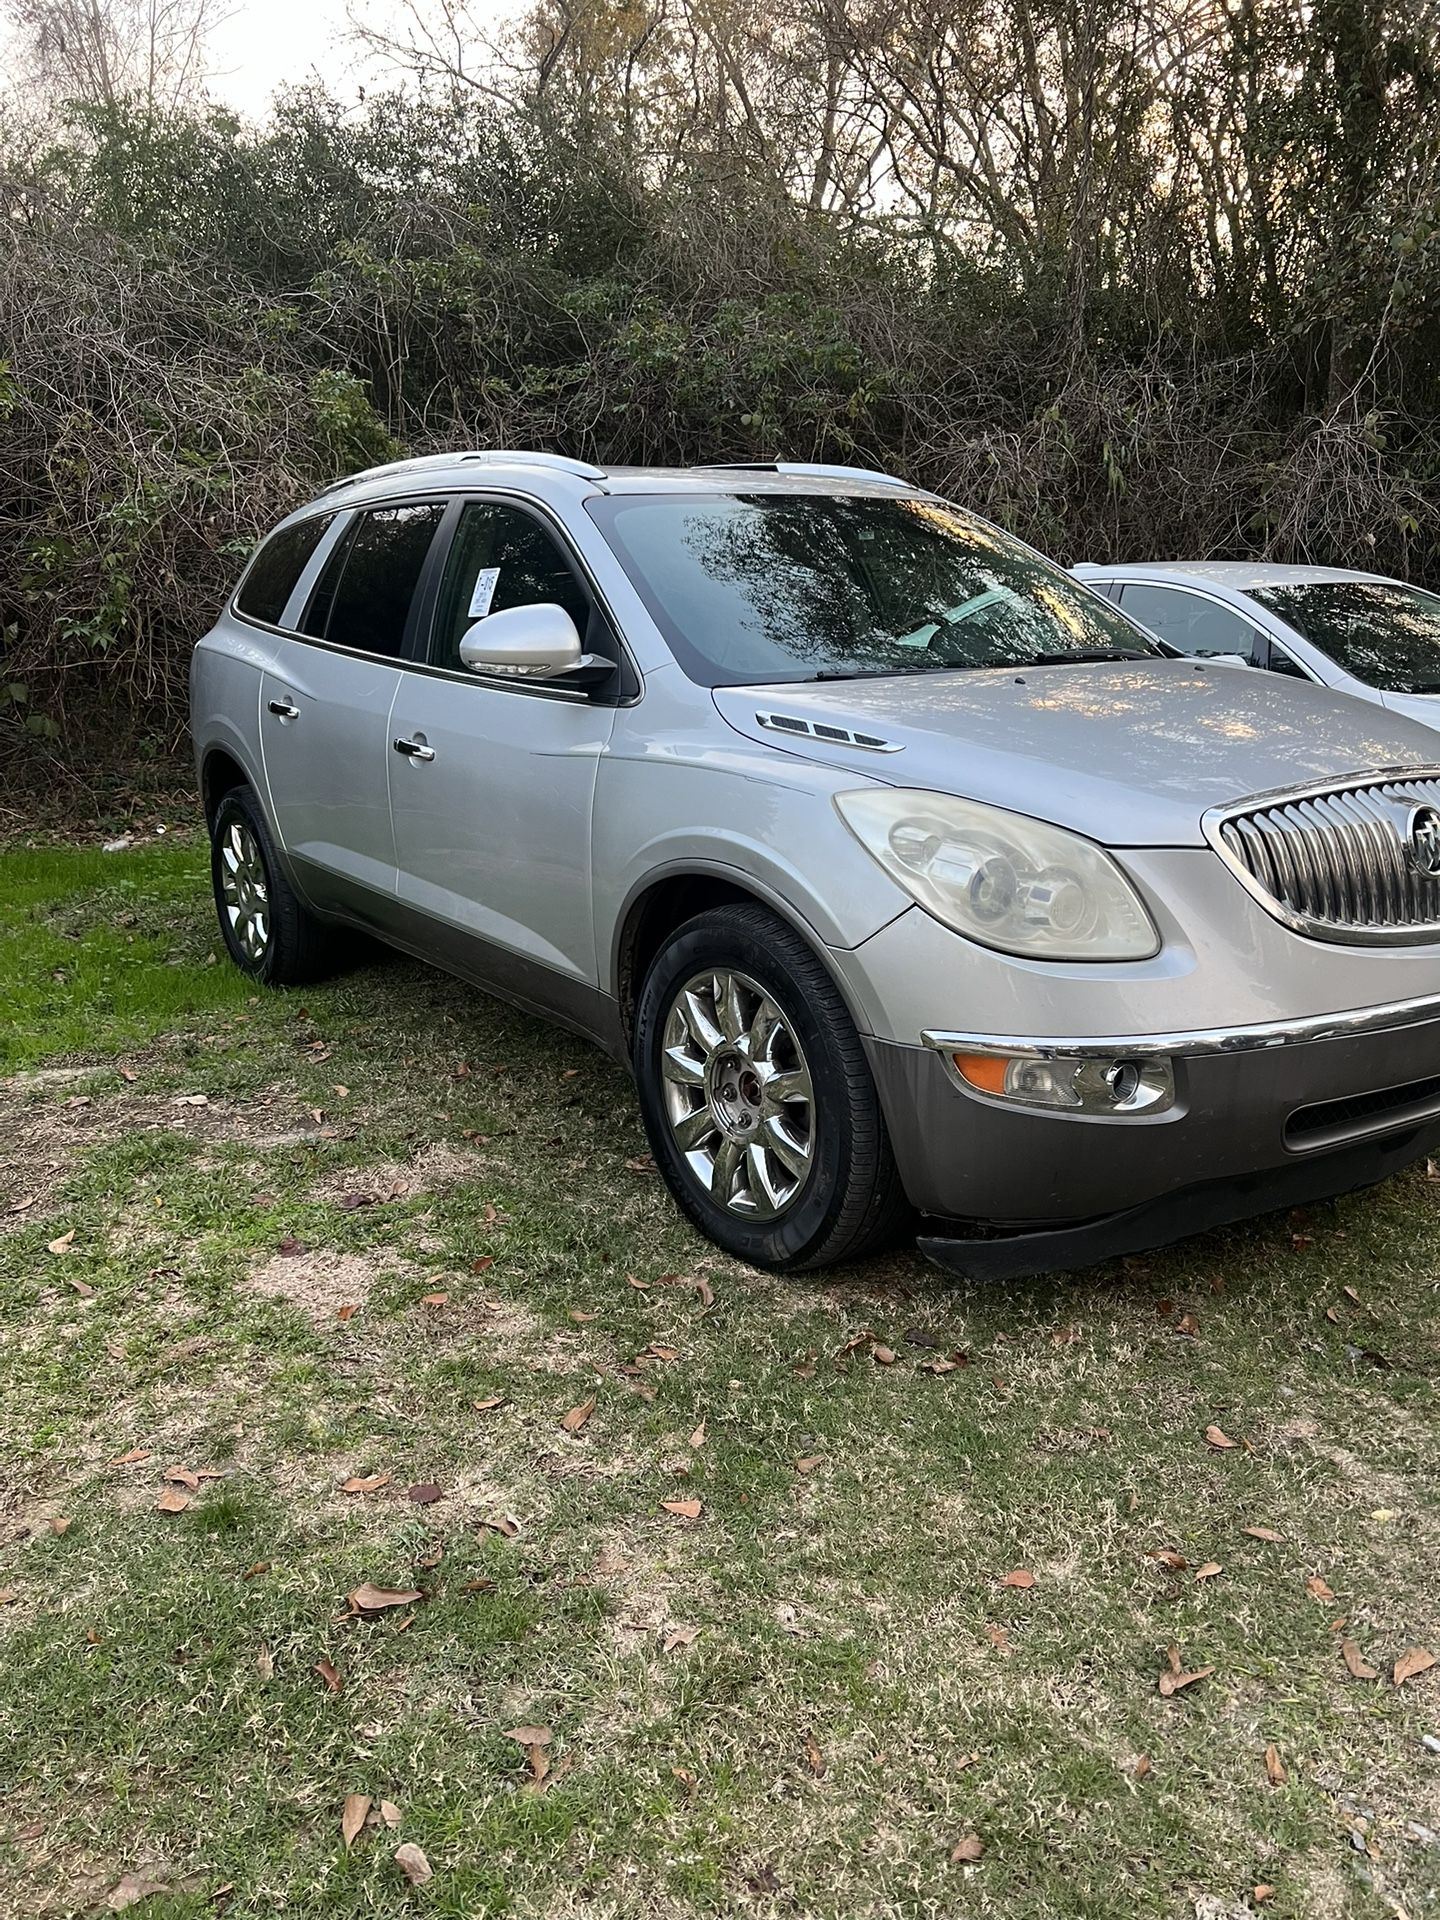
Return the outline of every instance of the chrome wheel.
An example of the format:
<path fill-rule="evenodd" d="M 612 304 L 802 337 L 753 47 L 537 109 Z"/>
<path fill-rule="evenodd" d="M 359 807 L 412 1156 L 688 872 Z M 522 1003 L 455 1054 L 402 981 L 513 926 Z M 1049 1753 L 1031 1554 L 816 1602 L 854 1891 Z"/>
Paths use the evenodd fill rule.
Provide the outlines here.
<path fill-rule="evenodd" d="M 813 1088 L 809 1068 L 792 1027 L 763 987 L 743 973 L 716 969 L 692 977 L 675 996 L 666 1019 L 661 1058 L 665 1110 L 675 1143 L 698 1182 L 720 1206 L 750 1218 L 772 1218 L 786 1211 L 800 1195 L 813 1165 L 816 1129 Z"/>
<path fill-rule="evenodd" d="M 237 948 L 249 963 L 257 967 L 264 959 L 270 939 L 270 912 L 267 877 L 262 853 L 253 832 L 243 820 L 231 819 L 224 827 L 221 838 L 219 871 L 225 912 Z"/>

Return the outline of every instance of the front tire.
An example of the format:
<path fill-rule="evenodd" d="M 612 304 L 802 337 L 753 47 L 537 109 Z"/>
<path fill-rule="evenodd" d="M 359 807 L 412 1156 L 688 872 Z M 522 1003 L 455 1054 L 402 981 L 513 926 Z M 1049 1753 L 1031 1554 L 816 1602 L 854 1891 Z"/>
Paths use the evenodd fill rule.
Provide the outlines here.
<path fill-rule="evenodd" d="M 704 912 L 675 931 L 648 969 L 637 1011 L 633 1051 L 642 1112 L 656 1162 L 683 1211 L 709 1238 L 743 1261 L 777 1271 L 814 1269 L 860 1258 L 895 1238 L 907 1209 L 876 1093 L 858 1034 L 834 982 L 803 939 L 789 925 L 758 904 Z"/>
<path fill-rule="evenodd" d="M 333 954 L 331 931 L 301 902 L 284 873 L 259 799 L 248 785 L 238 785 L 222 795 L 211 824 L 212 883 L 222 935 L 231 958 L 240 969 L 268 986 L 288 986 L 312 981 L 330 970 Z"/>

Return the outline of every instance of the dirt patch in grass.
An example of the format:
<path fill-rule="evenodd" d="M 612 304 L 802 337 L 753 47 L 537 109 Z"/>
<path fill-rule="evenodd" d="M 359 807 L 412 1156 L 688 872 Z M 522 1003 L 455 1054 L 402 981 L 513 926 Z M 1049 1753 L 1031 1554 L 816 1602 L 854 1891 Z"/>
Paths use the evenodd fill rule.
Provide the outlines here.
<path fill-rule="evenodd" d="M 290 1304 L 302 1313 L 318 1331 L 334 1326 L 345 1306 L 360 1310 L 367 1306 L 376 1285 L 396 1272 L 398 1264 L 392 1257 L 347 1253 L 321 1249 L 292 1254 L 276 1253 L 242 1282 L 243 1291 Z"/>
<path fill-rule="evenodd" d="M 490 1170 L 485 1154 L 475 1150 L 458 1148 L 448 1142 L 436 1141 L 421 1147 L 410 1161 L 386 1160 L 370 1162 L 358 1169 L 346 1168 L 324 1177 L 310 1189 L 311 1200 L 338 1204 L 359 1192 L 378 1202 L 441 1193 L 459 1184 L 480 1182 Z"/>

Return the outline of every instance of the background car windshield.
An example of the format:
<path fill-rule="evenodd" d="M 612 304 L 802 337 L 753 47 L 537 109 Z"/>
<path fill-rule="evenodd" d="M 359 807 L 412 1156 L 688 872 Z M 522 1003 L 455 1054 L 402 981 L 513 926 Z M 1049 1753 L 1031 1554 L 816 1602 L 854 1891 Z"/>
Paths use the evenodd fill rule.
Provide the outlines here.
<path fill-rule="evenodd" d="M 1250 597 L 1277 615 L 1354 677 L 1379 690 L 1397 692 L 1440 692 L 1440 597 L 1415 587 L 1383 581 L 1352 580 L 1310 582 L 1249 589 Z"/>
<path fill-rule="evenodd" d="M 715 685 L 940 669 L 1022 666 L 1042 655 L 1099 650 L 1153 654 L 1155 645 L 1113 606 L 1033 551 L 984 522 L 924 498 L 761 495 L 612 497 L 589 504 L 683 668 L 694 680 Z"/>

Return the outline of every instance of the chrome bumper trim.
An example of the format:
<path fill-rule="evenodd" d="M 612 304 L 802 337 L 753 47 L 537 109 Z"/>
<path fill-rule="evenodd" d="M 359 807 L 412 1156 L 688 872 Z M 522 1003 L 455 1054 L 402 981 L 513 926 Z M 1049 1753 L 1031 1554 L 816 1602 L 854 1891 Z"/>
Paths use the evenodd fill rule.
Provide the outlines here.
<path fill-rule="evenodd" d="M 1139 1058 L 1158 1055 L 1196 1056 L 1238 1053 L 1357 1036 L 1440 1018 L 1440 995 L 1431 995 L 1369 1008 L 1251 1026 L 1163 1034 L 1121 1035 L 1077 1038 L 1017 1036 L 926 1030 L 920 1035 L 924 1044 L 942 1053 L 998 1054 L 1046 1060 L 1058 1058 Z"/>

